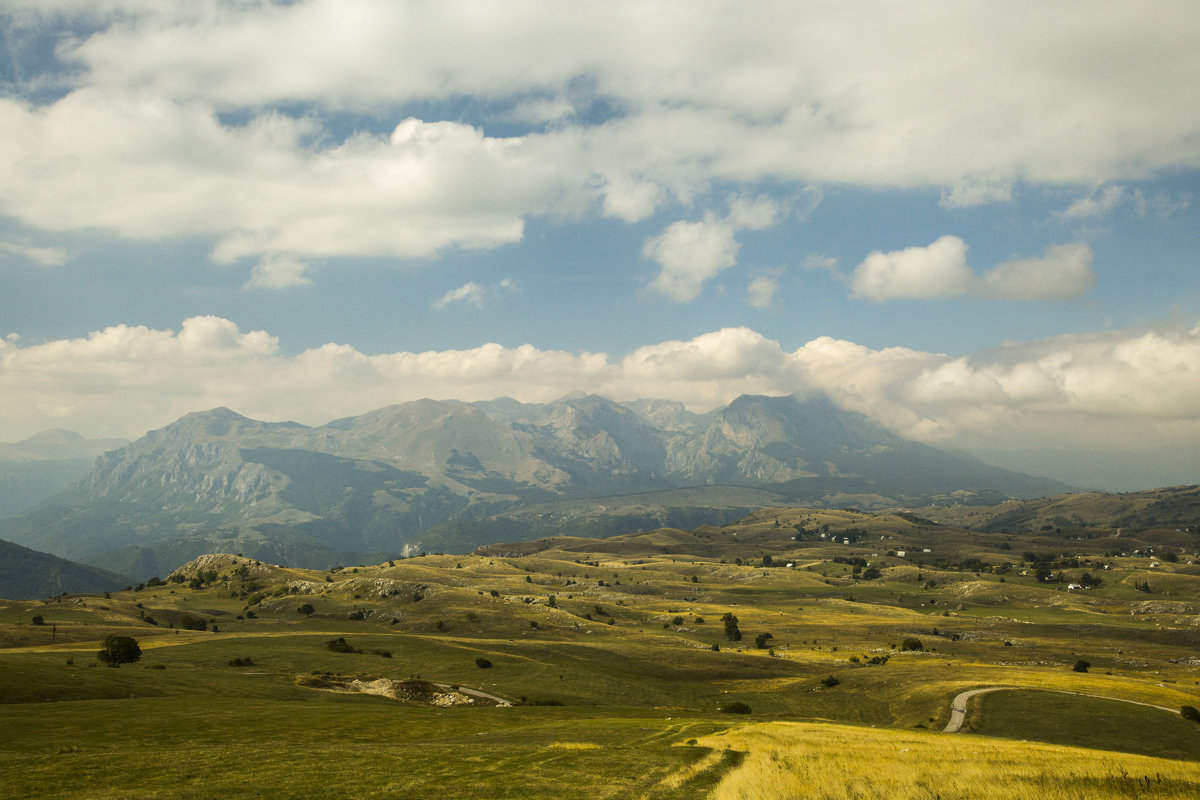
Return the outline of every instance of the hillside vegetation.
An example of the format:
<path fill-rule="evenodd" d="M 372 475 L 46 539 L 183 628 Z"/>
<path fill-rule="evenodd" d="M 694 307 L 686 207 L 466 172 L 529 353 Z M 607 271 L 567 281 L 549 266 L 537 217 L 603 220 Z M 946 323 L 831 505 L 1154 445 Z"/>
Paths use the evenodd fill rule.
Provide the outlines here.
<path fill-rule="evenodd" d="M 0 603 L 0 700 L 11 742 L 0 755 L 0 781 L 9 797 L 91 798 L 278 797 L 720 798 L 863 797 L 1195 797 L 1200 791 L 1200 726 L 1178 712 L 1200 705 L 1200 536 L 1177 530 L 985 532 L 936 523 L 921 514 L 768 507 L 727 526 L 653 530 L 603 540 L 565 537 L 492 545 L 468 555 L 435 554 L 321 570 L 285 568 L 234 554 L 207 555 L 127 591 Z M 141 659 L 112 669 L 97 662 L 102 638 L 133 636 Z M 954 696 L 968 689 L 1006 687 L 969 702 L 964 733 L 944 733 Z M 1098 730 L 1089 717 L 1112 715 L 1121 721 L 1115 732 Z"/>

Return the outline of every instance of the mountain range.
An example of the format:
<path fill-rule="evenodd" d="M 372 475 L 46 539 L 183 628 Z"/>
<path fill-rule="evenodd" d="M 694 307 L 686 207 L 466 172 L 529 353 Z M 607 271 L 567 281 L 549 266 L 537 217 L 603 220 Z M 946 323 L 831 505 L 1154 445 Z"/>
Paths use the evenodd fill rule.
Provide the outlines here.
<path fill-rule="evenodd" d="M 88 439 L 75 432 L 61 429 L 51 429 L 17 443 L 0 443 L 0 517 L 12 516 L 22 512 L 60 491 L 87 475 L 96 457 L 107 451 L 119 448 L 130 443 L 124 439 Z"/>
<path fill-rule="evenodd" d="M 0 521 L 0 538 L 138 578 L 164 573 L 204 552 L 238 552 L 262 560 L 313 567 L 386 559 L 422 551 L 464 552 L 486 543 L 529 539 L 561 532 L 595 536 L 665 525 L 724 524 L 764 505 L 852 506 L 864 509 L 1049 496 L 1071 489 L 1062 483 L 989 466 L 976 459 L 906 440 L 823 398 L 743 396 L 709 414 L 695 414 L 668 400 L 618 403 L 593 395 L 572 395 L 547 404 L 524 404 L 507 398 L 477 403 L 420 399 L 316 426 L 255 421 L 224 408 L 194 413 L 98 458 L 82 480 L 18 517 Z"/>

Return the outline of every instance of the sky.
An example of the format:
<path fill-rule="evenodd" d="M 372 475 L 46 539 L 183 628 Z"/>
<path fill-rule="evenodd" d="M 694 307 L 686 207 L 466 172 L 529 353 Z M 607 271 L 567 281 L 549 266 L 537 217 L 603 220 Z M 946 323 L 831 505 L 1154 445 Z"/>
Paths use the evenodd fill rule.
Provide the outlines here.
<path fill-rule="evenodd" d="M 663 397 L 705 412 L 743 394 L 824 394 L 901 434 L 933 445 L 1008 457 L 1019 468 L 1034 450 L 1108 461 L 1129 455 L 1128 488 L 1156 480 L 1197 483 L 1200 476 L 1200 44 L 1200 10 L 1194 2 L 892 2 L 885 0 L 758 2 L 432 2 L 364 0 L 0 0 L 0 441 L 15 441 L 52 427 L 131 439 L 189 412 L 224 405 L 255 418 L 316 424 L 419 397 L 544 402 L 577 390 L 623 400 Z"/>

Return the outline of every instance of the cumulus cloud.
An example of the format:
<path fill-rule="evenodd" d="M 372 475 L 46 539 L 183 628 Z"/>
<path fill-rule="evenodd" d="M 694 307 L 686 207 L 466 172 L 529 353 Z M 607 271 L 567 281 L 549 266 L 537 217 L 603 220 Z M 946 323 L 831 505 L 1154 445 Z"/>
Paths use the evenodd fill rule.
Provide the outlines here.
<path fill-rule="evenodd" d="M 735 236 L 739 230 L 762 230 L 777 223 L 783 211 L 780 204 L 766 196 L 750 197 L 735 195 L 729 199 L 728 212 L 722 220 L 710 214 L 698 222 L 679 221 L 669 226 L 662 234 L 648 239 L 643 245 L 642 258 L 657 262 L 662 268 L 648 287 L 678 303 L 690 302 L 699 296 L 706 282 L 735 264 L 740 245 Z"/>
<path fill-rule="evenodd" d="M 872 252 L 855 270 L 851 279 L 852 295 L 875 302 L 898 299 L 933 299 L 969 295 L 994 299 L 1033 300 L 1067 299 L 1079 296 L 1094 287 L 1095 277 L 1092 267 L 1093 252 L 1085 242 L 1049 246 L 1041 258 L 1016 259 L 1002 263 L 978 276 L 967 264 L 967 245 L 957 236 L 944 236 L 925 247 L 913 247 L 891 252 Z"/>
<path fill-rule="evenodd" d="M 855 269 L 851 284 L 853 296 L 875 301 L 908 298 L 941 298 L 964 294 L 970 290 L 974 277 L 966 263 L 967 245 L 957 236 L 942 236 L 927 247 L 913 247 L 886 253 L 879 251 L 872 252 Z"/>
<path fill-rule="evenodd" d="M 243 289 L 284 289 L 312 285 L 312 281 L 307 274 L 310 269 L 310 265 L 300 260 L 284 255 L 275 255 L 262 258 L 254 267 L 250 279 L 244 284 Z"/>
<path fill-rule="evenodd" d="M 45 64 L 26 64 L 33 74 L 0 104 L 0 211 L 46 231 L 96 229 L 139 240 L 197 235 L 212 236 L 221 262 L 267 255 L 427 257 L 449 247 L 488 248 L 519 240 L 529 216 L 597 212 L 626 221 L 645 220 L 666 202 L 699 203 L 718 185 L 751 192 L 762 186 L 944 187 L 943 206 L 959 208 L 1007 200 L 1014 184 L 1103 185 L 1199 164 L 1200 49 L 1179 35 L 1179 23 L 1195 15 L 1189 0 L 1165 0 L 1152 15 L 1129 3 L 1025 8 L 1018 25 L 1004 3 L 961 4 L 933 18 L 887 1 L 823 6 L 818 26 L 808 4 L 778 5 L 768 15 L 731 13 L 722 5 L 620 1 L 564 11 L 557 3 L 519 0 L 483 17 L 478 5 L 367 0 L 308 0 L 292 3 L 160 3 L 149 0 L 13 0 L 0 13 L 30 30 L 69 31 L 56 55 L 69 68 L 47 73 Z M 493 116 L 470 123 L 401 118 L 401 109 L 446 102 L 456 97 Z M 336 135 L 319 122 L 348 110 L 397 125 L 394 135 Z M 1085 217 L 1108 203 L 1107 189 L 1066 209 L 1070 218 Z M 506 135 L 490 135 L 483 123 L 501 122 Z M 304 117 L 278 109 L 313 109 Z"/>
<path fill-rule="evenodd" d="M 488 344 L 465 350 L 365 354 L 347 345 L 329 344 L 291 356 L 282 353 L 276 338 L 263 331 L 242 332 L 233 322 L 215 316 L 186 319 L 178 331 L 119 325 L 80 338 L 22 345 L 16 336 L 0 340 L 0 438 L 13 441 L 49 427 L 70 427 L 91 435 L 135 435 L 192 411 L 224 405 L 256 418 L 319 423 L 393 403 L 425 397 L 472 400 L 505 396 L 540 403 L 579 389 L 625 400 L 648 397 L 676 399 L 703 412 L 745 393 L 777 394 L 822 392 L 904 435 L 936 444 L 969 447 L 1145 448 L 1165 443 L 1200 445 L 1200 324 L 1191 328 L 1163 327 L 1055 337 L 957 357 L 902 348 L 873 349 L 844 340 L 821 336 L 792 351 L 748 328 L 727 328 L 690 339 L 643 345 L 623 357 Z"/>
<path fill-rule="evenodd" d="M 672 224 L 661 234 L 646 241 L 643 247 L 642 257 L 659 263 L 661 270 L 649 287 L 678 303 L 690 302 L 699 296 L 705 282 L 735 264 L 739 245 L 735 238 L 735 229 L 729 224 L 709 217 L 702 221 L 695 222 L 679 221 Z"/>
<path fill-rule="evenodd" d="M 0 253 L 7 253 L 35 263 L 41 266 L 52 267 L 62 266 L 68 261 L 69 257 L 65 250 L 57 248 L 45 248 L 5 241 L 0 241 Z"/>
<path fill-rule="evenodd" d="M 1050 246 L 1041 258 L 1018 259 L 1002 263 L 983 275 L 978 293 L 988 297 L 1024 300 L 1055 299 L 1067 299 L 1079 296 L 1092 288 L 1096 280 L 1092 268 L 1093 252 L 1085 242 Z"/>

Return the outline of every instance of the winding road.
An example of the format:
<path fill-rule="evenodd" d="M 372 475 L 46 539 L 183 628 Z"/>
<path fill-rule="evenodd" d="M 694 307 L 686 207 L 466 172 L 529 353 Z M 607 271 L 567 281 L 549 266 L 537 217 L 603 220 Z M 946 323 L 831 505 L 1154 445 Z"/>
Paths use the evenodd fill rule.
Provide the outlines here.
<path fill-rule="evenodd" d="M 970 690 L 960 693 L 953 698 L 951 705 L 951 717 L 943 731 L 949 733 L 960 732 L 966 713 L 968 700 L 976 695 L 998 691 L 1020 689 L 1024 688 L 1033 691 L 1051 691 L 1133 704 L 1157 709 L 1173 713 L 1180 714 L 1180 710 L 1144 702 L 1106 696 L 1061 690 L 1047 689 L 1036 687 L 994 686 Z"/>

